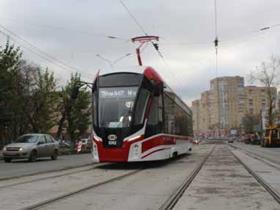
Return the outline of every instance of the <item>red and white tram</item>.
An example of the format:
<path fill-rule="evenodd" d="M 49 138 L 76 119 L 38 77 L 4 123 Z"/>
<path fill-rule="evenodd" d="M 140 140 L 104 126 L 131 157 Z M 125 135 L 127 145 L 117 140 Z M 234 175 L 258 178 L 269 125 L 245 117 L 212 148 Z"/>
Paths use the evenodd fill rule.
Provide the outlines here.
<path fill-rule="evenodd" d="M 93 132 L 92 139 L 93 145 L 92 154 L 94 162 L 122 162 L 147 161 L 167 159 L 181 154 L 190 152 L 192 148 L 191 135 L 192 137 L 192 113 L 190 109 L 164 82 L 156 71 L 150 67 L 145 67 L 143 73 L 121 72 L 113 73 L 97 76 L 93 86 Z"/>

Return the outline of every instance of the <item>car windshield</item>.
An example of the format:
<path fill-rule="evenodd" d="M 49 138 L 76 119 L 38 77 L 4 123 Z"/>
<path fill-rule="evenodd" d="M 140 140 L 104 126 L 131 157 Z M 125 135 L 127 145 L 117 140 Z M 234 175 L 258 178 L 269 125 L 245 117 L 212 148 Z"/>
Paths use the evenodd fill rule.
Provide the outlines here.
<path fill-rule="evenodd" d="M 129 127 L 131 120 L 132 116 L 132 112 L 138 88 L 136 87 L 112 87 L 108 88 L 100 88 L 99 97 L 99 126 L 101 127 L 116 128 Z"/>
<path fill-rule="evenodd" d="M 18 143 L 33 143 L 37 142 L 38 138 L 38 136 L 34 135 L 23 135 L 25 136 L 21 136 L 15 141 Z"/>

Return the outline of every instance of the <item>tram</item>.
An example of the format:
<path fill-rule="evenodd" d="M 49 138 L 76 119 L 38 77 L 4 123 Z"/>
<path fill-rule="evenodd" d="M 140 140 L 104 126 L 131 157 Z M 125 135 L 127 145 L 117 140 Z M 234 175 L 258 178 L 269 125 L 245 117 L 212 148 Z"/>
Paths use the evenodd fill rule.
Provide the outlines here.
<path fill-rule="evenodd" d="M 123 162 L 150 161 L 168 159 L 178 155 L 191 152 L 192 148 L 192 114 L 191 110 L 167 85 L 153 68 L 149 67 L 143 67 L 140 72 L 121 72 L 113 73 L 97 76 L 93 85 L 92 98 L 93 115 L 92 120 L 93 125 L 92 140 L 92 157 L 94 162 Z"/>

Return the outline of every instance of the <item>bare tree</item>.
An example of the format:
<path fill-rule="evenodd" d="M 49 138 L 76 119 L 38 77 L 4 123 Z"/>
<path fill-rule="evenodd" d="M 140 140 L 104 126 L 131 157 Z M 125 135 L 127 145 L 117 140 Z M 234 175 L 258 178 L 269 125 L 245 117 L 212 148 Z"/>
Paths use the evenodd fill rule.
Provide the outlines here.
<path fill-rule="evenodd" d="M 272 126 L 275 117 L 274 112 L 274 108 L 276 100 L 276 97 L 277 91 L 275 87 L 279 84 L 280 63 L 280 59 L 272 56 L 268 62 L 262 62 L 260 66 L 256 67 L 256 71 L 255 72 L 251 72 L 250 76 L 250 80 L 253 82 L 257 82 L 266 87 L 266 93 L 268 102 L 267 105 L 268 125 L 268 126 Z"/>

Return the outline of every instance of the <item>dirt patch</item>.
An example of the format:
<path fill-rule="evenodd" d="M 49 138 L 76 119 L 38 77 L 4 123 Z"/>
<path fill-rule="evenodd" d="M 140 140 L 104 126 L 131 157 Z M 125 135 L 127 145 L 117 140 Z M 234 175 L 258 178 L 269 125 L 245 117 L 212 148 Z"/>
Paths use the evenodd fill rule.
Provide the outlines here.
<path fill-rule="evenodd" d="M 252 177 L 248 175 L 234 174 L 228 174 L 230 175 L 226 175 L 226 177 L 239 178 L 248 178 Z"/>
<path fill-rule="evenodd" d="M 229 190 L 228 188 L 212 187 L 200 187 L 202 188 L 197 188 L 196 191 L 197 194 L 222 194 Z"/>

